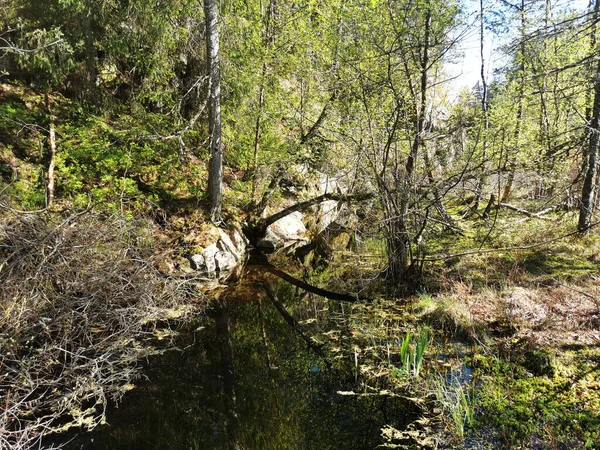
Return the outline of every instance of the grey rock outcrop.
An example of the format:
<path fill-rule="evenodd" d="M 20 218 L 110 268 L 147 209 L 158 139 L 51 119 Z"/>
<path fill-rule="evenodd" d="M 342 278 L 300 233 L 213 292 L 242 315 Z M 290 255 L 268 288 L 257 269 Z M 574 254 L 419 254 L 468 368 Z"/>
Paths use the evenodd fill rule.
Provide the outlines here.
<path fill-rule="evenodd" d="M 189 257 L 192 268 L 195 270 L 203 273 L 210 278 L 217 278 L 222 280 L 228 278 L 237 267 L 242 266 L 247 257 L 247 251 L 248 241 L 239 228 L 237 227 L 228 232 L 218 228 L 219 237 L 217 241 L 203 249 L 201 253 L 192 255 Z"/>
<path fill-rule="evenodd" d="M 268 227 L 264 237 L 257 243 L 258 248 L 268 253 L 272 252 L 285 247 L 289 247 L 298 244 L 305 244 L 309 241 L 306 236 L 306 227 L 303 221 L 305 215 L 300 212 L 295 212 L 280 219 Z"/>
<path fill-rule="evenodd" d="M 290 251 L 307 245 L 314 238 L 318 239 L 322 235 L 330 236 L 333 230 L 343 230 L 352 228 L 356 222 L 356 216 L 351 208 L 336 200 L 326 200 L 306 211 L 297 211 L 282 218 L 268 227 L 263 237 L 257 243 L 257 247 L 266 253 L 270 253 L 284 249 Z M 311 169 L 305 165 L 292 166 L 288 171 L 284 191 L 284 199 L 277 209 L 288 207 L 307 199 L 331 193 L 342 194 L 348 193 L 345 184 L 346 176 L 332 176 Z M 265 211 L 267 217 L 275 211 Z M 340 234 L 336 232 L 336 237 Z"/>

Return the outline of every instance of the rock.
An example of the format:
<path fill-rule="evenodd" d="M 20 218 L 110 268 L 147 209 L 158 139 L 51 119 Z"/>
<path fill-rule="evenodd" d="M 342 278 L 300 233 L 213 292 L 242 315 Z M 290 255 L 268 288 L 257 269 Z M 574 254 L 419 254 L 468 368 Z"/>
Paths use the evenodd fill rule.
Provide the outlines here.
<path fill-rule="evenodd" d="M 239 254 L 244 255 L 246 254 L 247 248 L 249 244 L 249 241 L 240 228 L 235 228 L 232 237 L 232 241 L 237 249 Z"/>
<path fill-rule="evenodd" d="M 206 273 L 209 277 L 223 279 L 227 278 L 232 271 L 245 260 L 248 241 L 239 228 L 234 227 L 231 235 L 222 229 L 218 229 L 218 240 L 204 249 L 200 254 L 196 254 L 189 257 L 190 265 L 194 270 Z"/>
<path fill-rule="evenodd" d="M 283 246 L 283 243 L 279 236 L 277 236 L 269 227 L 266 231 L 265 236 L 257 243 L 257 247 L 266 253 L 271 253 Z"/>
<path fill-rule="evenodd" d="M 319 204 L 318 217 L 319 231 L 323 231 L 332 223 L 336 220 L 339 212 L 339 202 L 332 200 L 328 200 Z M 337 180 L 321 172 L 317 172 L 319 179 L 319 188 L 318 195 L 334 193 L 345 193 L 345 190 L 342 189 Z"/>
<path fill-rule="evenodd" d="M 224 230 L 220 229 L 218 230 L 219 236 L 219 240 L 216 245 L 224 252 L 228 252 L 234 255 L 237 255 L 238 251 L 236 247 L 233 243 L 232 240 Z"/>
<path fill-rule="evenodd" d="M 272 252 L 278 249 L 288 247 L 300 243 L 307 243 L 306 232 L 306 227 L 303 222 L 304 215 L 300 212 L 295 212 L 282 218 L 268 227 L 264 237 L 257 243 L 258 248 L 266 252 Z"/>
<path fill-rule="evenodd" d="M 205 266 L 205 260 L 203 255 L 201 254 L 194 254 L 196 255 L 192 255 L 189 259 L 191 266 L 192 269 L 197 270 L 203 270 Z"/>
<path fill-rule="evenodd" d="M 215 254 L 214 260 L 216 264 L 216 268 L 218 272 L 224 272 L 232 270 L 237 265 L 238 261 L 232 253 L 225 251 L 220 251 Z"/>
<path fill-rule="evenodd" d="M 305 239 L 306 228 L 302 220 L 304 216 L 301 212 L 296 211 L 282 218 L 270 226 L 271 230 L 277 235 L 286 240 L 300 240 Z"/>
<path fill-rule="evenodd" d="M 242 260 L 245 257 L 247 248 L 249 241 L 238 228 L 234 228 L 230 236 L 223 230 L 219 228 L 219 240 L 217 245 L 221 251 L 229 253 L 238 261 Z"/>
<path fill-rule="evenodd" d="M 216 272 L 216 268 L 215 255 L 219 250 L 216 243 L 207 247 L 202 251 L 201 255 L 204 259 L 204 265 L 202 269 L 207 273 L 211 274 Z"/>

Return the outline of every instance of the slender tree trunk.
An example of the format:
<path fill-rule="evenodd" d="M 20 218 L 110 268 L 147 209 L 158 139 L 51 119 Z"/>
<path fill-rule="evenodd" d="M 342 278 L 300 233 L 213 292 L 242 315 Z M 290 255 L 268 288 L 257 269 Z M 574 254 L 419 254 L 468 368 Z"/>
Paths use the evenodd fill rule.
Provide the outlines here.
<path fill-rule="evenodd" d="M 91 98 L 94 99 L 96 94 L 97 82 L 97 77 L 96 56 L 92 26 L 92 0 L 86 0 L 84 14 L 83 18 L 84 22 L 85 46 L 85 54 L 86 66 L 88 74 L 88 80 Z"/>
<path fill-rule="evenodd" d="M 432 14 L 429 6 L 426 12 L 425 22 L 424 39 L 420 61 L 421 68 L 420 79 L 420 94 L 416 114 L 415 133 L 411 148 L 405 167 L 405 174 L 399 200 L 388 222 L 387 233 L 388 273 L 393 281 L 398 282 L 402 280 L 411 264 L 411 241 L 408 229 L 408 217 L 409 195 L 414 173 L 417 158 L 424 139 L 426 117 L 430 38 Z"/>
<path fill-rule="evenodd" d="M 474 212 L 479 208 L 479 204 L 481 200 L 484 184 L 485 186 L 485 164 L 487 160 L 488 142 L 489 117 L 488 114 L 488 88 L 485 74 L 484 41 L 484 28 L 485 20 L 483 0 L 480 0 L 480 56 L 481 60 L 480 73 L 482 87 L 481 98 L 481 107 L 483 122 L 482 151 L 481 157 L 482 165 L 482 173 L 478 179 L 475 189 L 475 202 L 473 208 Z"/>
<path fill-rule="evenodd" d="M 450 215 L 447 211 L 444 204 L 443 205 L 442 197 L 437 186 L 435 178 L 433 172 L 433 167 L 431 163 L 427 149 L 423 147 L 423 153 L 426 171 L 427 171 L 427 177 L 433 193 L 435 206 L 443 222 L 449 227 L 455 226 L 454 221 Z"/>
<path fill-rule="evenodd" d="M 49 115 L 49 136 L 50 158 L 48 169 L 48 175 L 46 194 L 46 206 L 50 207 L 53 205 L 55 193 L 55 171 L 56 147 L 55 118 L 51 110 L 49 96 L 46 92 L 45 98 L 45 102 Z"/>
<path fill-rule="evenodd" d="M 264 100 L 264 80 L 259 88 L 258 105 L 258 111 L 255 125 L 253 157 L 251 197 L 251 207 L 250 209 L 254 211 L 256 209 L 255 205 L 257 204 L 256 193 L 258 186 L 258 165 L 260 141 L 260 134 Z M 263 64 L 263 71 L 262 78 L 264 78 L 266 71 L 266 64 Z"/>
<path fill-rule="evenodd" d="M 600 143 L 600 61 L 598 61 L 595 75 L 594 86 L 594 100 L 589 125 L 591 136 L 584 157 L 584 169 L 585 173 L 581 197 L 580 211 L 578 223 L 578 230 L 582 232 L 586 231 L 591 225 L 593 212 L 596 187 L 596 181 L 598 158 L 598 147 Z M 595 18 L 598 18 L 600 7 L 600 0 L 596 0 L 595 7 Z"/>
<path fill-rule="evenodd" d="M 506 202 L 512 193 L 516 167 L 517 157 L 519 150 L 521 131 L 521 126 L 524 116 L 524 96 L 525 74 L 525 27 L 526 23 L 525 4 L 525 0 L 521 0 L 521 4 L 519 9 L 521 16 L 521 42 L 519 48 L 520 67 L 519 70 L 519 84 L 517 88 L 517 98 L 518 102 L 516 120 L 514 132 L 514 146 L 512 154 L 509 157 L 508 167 L 509 171 L 508 178 L 500 202 Z"/>
<path fill-rule="evenodd" d="M 262 120 L 264 108 L 266 78 L 268 70 L 268 65 L 265 59 L 262 64 L 261 75 L 261 83 L 259 87 L 258 102 L 258 110 L 255 125 L 253 153 L 253 167 L 251 195 L 251 210 L 255 210 L 257 200 L 256 198 L 258 186 L 258 166 Z M 272 23 L 276 8 L 276 0 L 270 0 L 266 13 L 265 13 L 262 0 L 260 3 L 260 11 L 263 25 L 262 36 L 264 48 L 268 52 L 272 45 L 275 38 Z"/>
<path fill-rule="evenodd" d="M 212 222 L 219 222 L 221 218 L 223 169 L 222 168 L 222 154 L 220 88 L 219 38 L 218 27 L 218 13 L 216 0 L 204 0 L 204 6 L 206 29 L 207 65 L 209 84 L 209 117 L 210 151 L 208 188 L 208 194 L 210 206 L 210 217 Z"/>

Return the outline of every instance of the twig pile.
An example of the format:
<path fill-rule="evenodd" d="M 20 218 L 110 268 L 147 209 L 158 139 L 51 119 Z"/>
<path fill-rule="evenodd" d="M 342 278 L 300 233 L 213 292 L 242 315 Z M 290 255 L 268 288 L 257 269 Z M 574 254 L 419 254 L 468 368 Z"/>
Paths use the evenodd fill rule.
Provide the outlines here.
<path fill-rule="evenodd" d="M 53 217 L 3 210 L 0 219 L 0 448 L 17 449 L 34 447 L 44 435 L 74 426 L 92 428 L 103 421 L 108 400 L 118 400 L 137 373 L 137 361 L 153 351 L 149 339 L 158 320 L 168 325 L 168 319 L 181 318 L 194 310 L 189 304 L 189 285 L 175 282 L 157 272 L 152 260 L 152 235 L 149 227 L 122 216 L 108 217 L 89 212 L 72 215 L 60 221 Z"/>

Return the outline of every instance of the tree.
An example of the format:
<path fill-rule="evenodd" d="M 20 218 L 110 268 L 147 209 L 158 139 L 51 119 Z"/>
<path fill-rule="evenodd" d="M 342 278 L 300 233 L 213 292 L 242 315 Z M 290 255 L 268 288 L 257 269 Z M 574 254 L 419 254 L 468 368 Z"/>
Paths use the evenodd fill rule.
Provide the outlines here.
<path fill-rule="evenodd" d="M 208 101 L 209 119 L 210 155 L 209 168 L 208 191 L 211 222 L 219 222 L 221 218 L 222 196 L 223 183 L 222 154 L 222 138 L 220 88 L 219 39 L 218 24 L 218 12 L 216 0 L 204 0 L 204 7 L 206 28 L 207 70 L 209 86 L 209 97 Z"/>
<path fill-rule="evenodd" d="M 589 143 L 586 149 L 584 157 L 584 168 L 585 174 L 582 189 L 580 209 L 578 224 L 578 230 L 581 232 L 588 230 L 592 222 L 592 218 L 595 198 L 597 169 L 598 161 L 598 149 L 600 142 L 600 61 L 598 61 L 596 70 L 594 76 L 594 99 L 591 114 L 591 119 L 589 123 L 590 135 Z M 594 10 L 594 15 L 597 21 L 600 10 L 600 0 L 596 0 Z"/>

